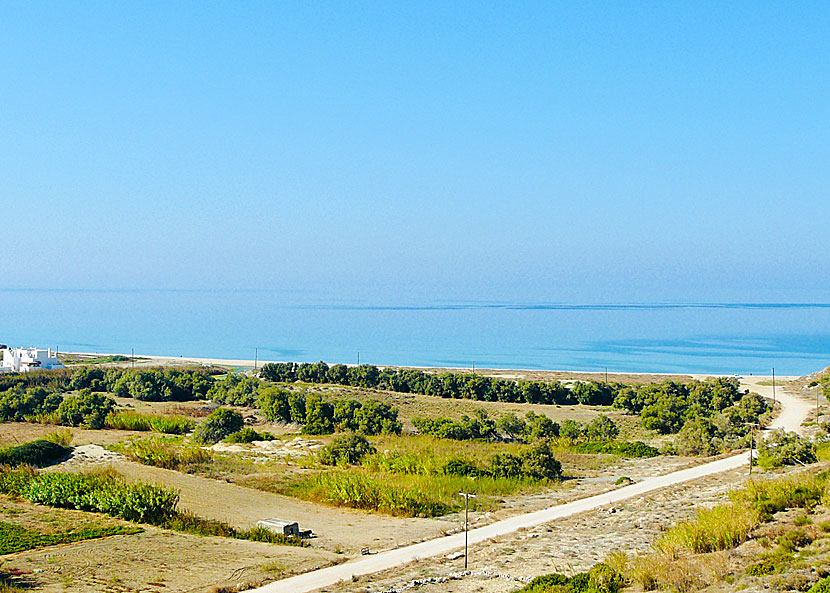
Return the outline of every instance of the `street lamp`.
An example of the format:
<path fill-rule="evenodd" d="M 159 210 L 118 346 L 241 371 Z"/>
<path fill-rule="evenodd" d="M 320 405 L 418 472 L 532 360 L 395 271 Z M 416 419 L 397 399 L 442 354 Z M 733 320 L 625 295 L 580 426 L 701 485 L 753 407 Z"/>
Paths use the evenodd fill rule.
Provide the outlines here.
<path fill-rule="evenodd" d="M 475 494 L 459 492 L 459 496 L 464 497 L 465 501 L 465 520 L 464 524 L 465 534 L 465 543 L 464 566 L 466 571 L 468 567 L 468 520 L 469 498 L 476 498 Z"/>

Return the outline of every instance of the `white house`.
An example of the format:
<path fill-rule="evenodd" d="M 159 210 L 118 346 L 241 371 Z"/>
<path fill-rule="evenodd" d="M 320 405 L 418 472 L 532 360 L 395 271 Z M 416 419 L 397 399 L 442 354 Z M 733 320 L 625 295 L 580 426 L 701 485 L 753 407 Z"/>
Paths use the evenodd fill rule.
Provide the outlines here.
<path fill-rule="evenodd" d="M 11 348 L 0 345 L 0 353 L 2 353 L 2 358 L 0 361 L 0 372 L 28 372 L 35 369 L 53 369 L 63 367 L 59 363 L 57 357 L 57 353 L 49 349 L 39 349 L 34 347 L 28 348 Z"/>

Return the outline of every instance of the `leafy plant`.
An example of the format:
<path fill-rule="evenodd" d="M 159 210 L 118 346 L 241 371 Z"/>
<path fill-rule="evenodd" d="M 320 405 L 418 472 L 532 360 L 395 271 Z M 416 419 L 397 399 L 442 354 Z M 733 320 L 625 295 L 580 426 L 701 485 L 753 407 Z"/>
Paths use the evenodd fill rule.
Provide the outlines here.
<path fill-rule="evenodd" d="M 242 429 L 244 424 L 242 415 L 237 411 L 225 408 L 219 408 L 210 414 L 206 419 L 204 423 L 197 427 L 193 434 L 193 438 L 196 442 L 208 444 L 217 443 L 229 435 Z"/>

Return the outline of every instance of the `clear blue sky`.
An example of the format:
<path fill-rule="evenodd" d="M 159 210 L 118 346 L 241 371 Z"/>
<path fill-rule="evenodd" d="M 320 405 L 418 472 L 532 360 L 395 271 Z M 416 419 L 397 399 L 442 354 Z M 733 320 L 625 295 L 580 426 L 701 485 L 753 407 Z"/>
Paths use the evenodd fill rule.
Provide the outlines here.
<path fill-rule="evenodd" d="M 0 286 L 68 288 L 185 287 L 294 289 L 401 302 L 445 298 L 559 301 L 757 298 L 789 289 L 830 290 L 830 213 L 830 4 L 823 2 L 648 2 L 492 3 L 154 2 L 1 2 L 0 7 L 0 241 Z"/>

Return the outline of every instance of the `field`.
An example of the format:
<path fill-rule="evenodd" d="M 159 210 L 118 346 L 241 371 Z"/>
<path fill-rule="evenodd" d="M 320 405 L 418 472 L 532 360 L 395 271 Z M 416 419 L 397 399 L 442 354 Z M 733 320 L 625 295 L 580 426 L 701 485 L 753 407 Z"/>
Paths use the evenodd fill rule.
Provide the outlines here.
<path fill-rule="evenodd" d="M 460 440 L 413 434 L 417 418 L 478 418 L 496 420 L 506 414 L 547 416 L 548 421 L 565 427 L 570 420 L 584 427 L 593 421 L 609 418 L 622 441 L 640 441 L 661 448 L 674 437 L 643 428 L 639 417 L 605 405 L 554 405 L 479 401 L 325 384 L 295 383 L 282 386 L 312 402 L 353 400 L 366 407 L 379 400 L 394 406 L 403 433 L 370 434 L 366 442 L 371 452 L 349 465 L 325 465 L 320 452 L 337 444 L 340 434 L 307 434 L 301 424 L 270 421 L 260 407 L 224 405 L 240 412 L 238 421 L 260 439 L 253 442 L 199 442 L 195 434 L 175 434 L 208 424 L 218 406 L 207 398 L 193 401 L 152 401 L 108 393 L 114 407 L 101 428 L 61 427 L 39 422 L 3 422 L 0 446 L 18 445 L 61 431 L 76 449 L 68 460 L 42 470 L 49 472 L 86 472 L 107 467 L 134 484 L 159 484 L 179 492 L 178 509 L 208 520 L 223 522 L 239 530 L 250 529 L 259 520 L 273 517 L 295 521 L 315 534 L 305 549 L 218 537 L 200 537 L 141 524 L 139 533 L 107 536 L 105 529 L 118 520 L 81 512 L 90 522 L 88 537 L 106 536 L 107 545 L 94 538 L 19 552 L 3 557 L 4 562 L 48 590 L 60 586 L 63 591 L 126 591 L 146 585 L 170 591 L 200 591 L 210 587 L 257 583 L 347 559 L 367 550 L 380 551 L 459 531 L 464 521 L 459 491 L 473 491 L 479 495 L 469 517 L 474 526 L 613 489 L 627 483 L 703 462 L 703 458 L 672 455 L 643 458 L 578 452 L 581 441 L 532 437 Z M 79 512 L 44 508 L 9 499 L 9 503 L 54 516 L 73 516 Z M 525 378 L 573 380 L 579 375 L 531 373 Z M 101 554 L 101 562 L 81 568 L 83 554 Z M 542 443 L 547 447 L 537 462 L 524 459 Z M 62 570 L 40 569 L 46 558 L 59 563 Z M 14 525 L 30 530 L 37 522 L 19 518 Z M 663 381 L 666 377 L 630 376 L 638 382 Z M 554 456 L 557 466 L 544 466 L 545 454 Z M 84 397 L 84 390 L 70 390 L 66 397 Z M 121 362 L 108 362 L 103 368 L 117 368 Z"/>

